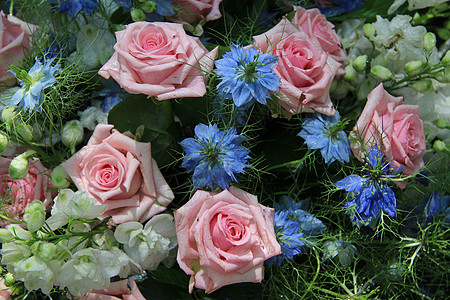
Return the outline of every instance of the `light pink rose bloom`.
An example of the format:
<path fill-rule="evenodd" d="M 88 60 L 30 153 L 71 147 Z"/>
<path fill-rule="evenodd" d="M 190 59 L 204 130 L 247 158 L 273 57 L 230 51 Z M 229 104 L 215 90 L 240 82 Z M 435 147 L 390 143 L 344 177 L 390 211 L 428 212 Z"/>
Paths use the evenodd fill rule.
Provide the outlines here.
<path fill-rule="evenodd" d="M 112 216 L 112 221 L 116 224 L 131 221 L 144 222 L 156 214 L 164 211 L 173 199 L 174 195 L 157 166 L 156 162 L 151 156 L 151 144 L 138 142 L 116 130 L 111 131 L 114 125 L 99 124 L 95 129 L 88 143 L 68 160 L 61 164 L 73 181 L 79 190 L 86 191 L 101 204 L 107 204 L 108 208 L 103 217 Z"/>
<path fill-rule="evenodd" d="M 177 13 L 175 15 L 168 17 L 171 21 L 178 22 L 183 22 L 193 24 L 203 20 L 206 21 L 210 21 L 218 19 L 222 16 L 218 7 L 222 0 L 175 0 L 172 5 Z"/>
<path fill-rule="evenodd" d="M 5 87 L 13 85 L 16 81 L 14 75 L 8 72 L 9 68 L 8 64 L 16 64 L 24 59 L 24 55 L 30 47 L 30 37 L 36 28 L 37 27 L 22 21 L 10 15 L 7 16 L 3 11 L 0 11 L 0 91 L 4 89 Z"/>
<path fill-rule="evenodd" d="M 122 300 L 120 299 L 127 300 L 145 300 L 133 278 L 130 278 L 119 281 L 113 282 L 106 289 L 98 290 L 92 290 L 87 293 L 81 300 Z M 130 287 L 129 289 L 128 284 Z"/>
<path fill-rule="evenodd" d="M 347 61 L 347 58 L 343 50 L 340 46 L 340 39 L 333 28 L 335 28 L 333 24 L 327 21 L 326 17 L 320 13 L 320 10 L 316 8 L 307 10 L 304 8 L 296 6 L 294 8 L 295 14 L 292 20 L 292 24 L 299 26 L 310 38 L 316 38 L 324 51 L 328 53 L 332 58 L 339 62 Z"/>
<path fill-rule="evenodd" d="M 294 25 L 284 17 L 278 24 L 267 32 L 263 34 L 253 37 L 255 41 L 254 45 L 261 53 L 270 53 L 278 58 L 278 64 L 273 71 L 280 76 L 280 87 L 275 96 L 287 115 L 292 115 L 304 112 L 318 112 L 330 116 L 335 114 L 335 109 L 331 101 L 329 93 L 332 81 L 336 73 L 340 66 L 340 64 L 324 52 L 316 39 L 310 39 L 307 34 Z"/>
<path fill-rule="evenodd" d="M 3 278 L 0 278 L 0 299 L 3 300 L 8 300 L 12 299 L 11 297 L 12 293 L 11 289 L 6 286 Z"/>
<path fill-rule="evenodd" d="M 230 189 L 215 193 L 198 190 L 188 202 L 174 213 L 178 244 L 178 250 L 177 261 L 182 270 L 191 276 L 189 289 L 191 293 L 194 287 L 205 289 L 208 294 L 225 285 L 242 282 L 260 282 L 263 278 L 263 262 L 267 259 L 281 253 L 281 248 L 276 239 L 274 231 L 274 210 L 259 204 L 257 197 L 237 188 L 230 187 Z"/>
<path fill-rule="evenodd" d="M 210 71 L 213 67 L 213 62 L 216 58 L 218 53 L 218 47 L 209 53 L 198 38 L 187 35 L 181 24 L 157 22 L 137 22 L 126 25 L 126 29 L 116 32 L 117 42 L 114 46 L 115 52 L 108 62 L 97 73 L 106 78 L 112 77 L 128 92 L 134 94 L 144 94 L 149 97 L 154 96 L 159 100 L 188 97 L 201 97 L 206 93 L 205 80 L 205 71 Z"/>
<path fill-rule="evenodd" d="M 368 96 L 366 105 L 358 120 L 356 125 L 351 135 L 351 145 L 353 153 L 358 159 L 362 161 L 365 153 L 374 145 L 378 145 L 386 156 L 388 162 L 391 162 L 391 168 L 396 169 L 401 166 L 405 168 L 402 174 L 409 175 L 414 174 L 421 170 L 424 166 L 423 157 L 426 151 L 426 141 L 424 133 L 423 122 L 420 118 L 419 106 L 415 105 L 403 105 L 403 97 L 395 97 L 386 92 L 381 82 Z M 403 182 L 398 185 L 403 188 L 406 186 Z"/>
<path fill-rule="evenodd" d="M 28 173 L 23 179 L 13 180 L 9 175 L 9 166 L 11 162 L 11 158 L 0 157 L 0 194 L 2 199 L 1 210 L 7 212 L 8 217 L 15 220 L 22 220 L 23 211 L 28 205 L 36 199 L 40 200 L 43 203 L 47 210 L 49 210 L 53 202 L 53 197 L 54 189 L 50 182 L 50 172 L 43 166 L 39 160 L 35 159 L 30 159 L 29 162 L 30 165 Z M 4 226 L 10 223 L 0 218 L 0 225 Z"/>

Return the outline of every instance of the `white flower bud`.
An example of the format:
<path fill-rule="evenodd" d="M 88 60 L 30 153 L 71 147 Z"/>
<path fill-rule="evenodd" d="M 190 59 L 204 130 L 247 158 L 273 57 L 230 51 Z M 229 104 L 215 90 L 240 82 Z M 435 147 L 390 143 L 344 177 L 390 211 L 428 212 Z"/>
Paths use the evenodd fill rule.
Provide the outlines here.
<path fill-rule="evenodd" d="M 6 229 L 2 228 L 0 228 L 0 243 L 5 243 L 10 242 L 15 239 L 14 238 L 10 231 Z"/>
<path fill-rule="evenodd" d="M 435 34 L 431 32 L 427 32 L 424 36 L 424 47 L 429 53 L 436 45 L 436 38 Z"/>
<path fill-rule="evenodd" d="M 428 93 L 434 91 L 433 85 L 431 80 L 429 79 L 421 79 L 423 80 L 416 81 L 410 84 L 409 86 L 413 88 L 419 92 L 424 93 Z"/>
<path fill-rule="evenodd" d="M 49 261 L 55 258 L 57 254 L 58 247 L 55 244 L 39 241 L 33 244 L 31 248 L 33 253 L 41 258 L 46 261 Z"/>
<path fill-rule="evenodd" d="M 363 32 L 365 36 L 369 39 L 371 39 L 375 34 L 375 30 L 372 24 L 368 23 L 369 24 L 364 24 L 363 28 Z"/>
<path fill-rule="evenodd" d="M 448 50 L 445 54 L 441 61 L 441 62 L 445 67 L 449 67 L 450 65 L 450 50 Z"/>
<path fill-rule="evenodd" d="M 360 72 L 364 70 L 366 68 L 368 56 L 366 55 L 360 55 L 362 56 L 358 56 L 353 62 L 353 67 L 356 71 Z"/>
<path fill-rule="evenodd" d="M 347 81 L 351 82 L 355 80 L 356 76 L 356 72 L 351 63 L 344 68 L 345 72 L 344 79 Z"/>
<path fill-rule="evenodd" d="M 450 123 L 448 121 L 441 118 L 440 118 L 438 119 L 437 119 L 435 123 L 437 127 L 441 129 L 450 128 Z"/>
<path fill-rule="evenodd" d="M 45 220 L 45 208 L 42 202 L 38 200 L 35 200 L 25 208 L 23 218 L 27 225 L 27 227 L 31 232 L 35 232 L 41 228 L 44 224 Z"/>
<path fill-rule="evenodd" d="M 370 73 L 375 79 L 382 81 L 391 80 L 389 79 L 394 79 L 394 77 L 391 71 L 387 68 L 380 65 L 376 65 L 371 68 Z"/>
<path fill-rule="evenodd" d="M 58 166 L 53 169 L 51 176 L 51 182 L 53 186 L 57 189 L 63 189 L 67 188 L 70 184 L 69 176 L 62 166 Z"/>
<path fill-rule="evenodd" d="M 428 65 L 428 63 L 423 61 L 411 61 L 407 63 L 406 63 L 404 67 L 406 73 L 409 75 L 413 76 L 418 74 L 425 69 Z"/>
<path fill-rule="evenodd" d="M 2 153 L 7 149 L 8 143 L 8 139 L 7 135 L 2 132 L 0 132 L 0 153 Z"/>
<path fill-rule="evenodd" d="M 76 120 L 71 120 L 65 124 L 62 130 L 61 137 L 63 144 L 72 149 L 74 149 L 76 145 L 77 145 L 82 142 L 84 134 L 83 129 L 83 127 L 80 121 Z"/>
<path fill-rule="evenodd" d="M 28 142 L 32 142 L 34 139 L 33 131 L 33 127 L 28 124 L 27 124 L 20 120 L 21 121 L 16 122 L 14 128 L 17 133 L 24 141 Z"/>
<path fill-rule="evenodd" d="M 16 106 L 12 106 L 10 107 L 5 107 L 2 112 L 1 116 L 2 120 L 6 123 L 9 123 L 13 121 L 17 115 L 16 109 L 15 111 Z"/>
<path fill-rule="evenodd" d="M 4 277 L 4 282 L 7 287 L 14 285 L 16 282 L 13 274 L 8 272 Z"/>
<path fill-rule="evenodd" d="M 440 140 L 436 140 L 433 144 L 433 149 L 436 151 L 441 152 L 445 152 L 450 153 L 450 149 L 446 143 Z"/>
<path fill-rule="evenodd" d="M 15 180 L 23 179 L 28 173 L 29 169 L 29 159 L 35 152 L 30 150 L 23 153 L 15 157 L 11 162 L 9 168 L 9 174 L 12 179 Z"/>

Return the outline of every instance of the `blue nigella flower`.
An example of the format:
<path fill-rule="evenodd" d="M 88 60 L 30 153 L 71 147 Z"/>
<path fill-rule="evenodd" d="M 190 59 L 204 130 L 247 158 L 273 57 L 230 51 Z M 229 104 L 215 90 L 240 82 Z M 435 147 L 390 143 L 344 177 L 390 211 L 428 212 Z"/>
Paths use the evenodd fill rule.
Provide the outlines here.
<path fill-rule="evenodd" d="M 236 129 L 229 129 L 225 131 L 219 130 L 216 124 L 210 125 L 198 124 L 195 128 L 195 138 L 187 138 L 180 142 L 186 154 L 182 164 L 189 172 L 194 172 L 193 177 L 193 183 L 195 188 L 201 188 L 207 185 L 213 190 L 216 185 L 223 189 L 228 188 L 231 181 L 237 181 L 235 174 L 244 172 L 243 169 L 250 166 L 246 163 L 249 158 L 249 150 L 240 144 L 247 139 L 244 136 L 236 134 Z"/>
<path fill-rule="evenodd" d="M 370 166 L 369 175 L 368 177 L 362 177 L 358 175 L 351 175 L 334 184 L 340 189 L 344 189 L 348 192 L 353 192 L 355 197 L 345 204 L 346 207 L 355 206 L 357 213 L 354 219 L 366 220 L 370 218 L 377 218 L 380 208 L 392 217 L 396 215 L 396 198 L 394 193 L 385 180 L 390 175 L 388 163 L 383 161 L 383 155 L 377 146 L 373 146 L 369 151 L 366 157 L 366 160 Z"/>
<path fill-rule="evenodd" d="M 119 103 L 125 98 L 127 94 L 125 90 L 121 88 L 120 87 L 117 83 L 113 83 L 113 84 L 108 85 L 104 88 L 98 92 L 98 95 L 104 97 L 102 108 L 103 113 L 109 113 L 109 112 L 115 105 Z"/>
<path fill-rule="evenodd" d="M 276 263 L 279 267 L 286 258 L 292 260 L 295 255 L 302 253 L 302 249 L 309 248 L 315 244 L 315 237 L 327 229 L 327 227 L 318 219 L 306 211 L 309 205 L 309 199 L 297 202 L 289 196 L 284 196 L 280 202 L 275 204 L 275 214 L 274 221 L 276 236 L 282 250 L 282 254 L 278 255 L 267 260 L 266 264 Z"/>
<path fill-rule="evenodd" d="M 269 53 L 262 54 L 253 48 L 246 50 L 242 47 L 232 44 L 229 52 L 225 53 L 223 58 L 215 61 L 216 68 L 215 70 L 222 80 L 217 86 L 218 91 L 222 94 L 223 98 L 227 99 L 232 98 L 236 106 L 241 106 L 247 103 L 253 103 L 255 100 L 266 105 L 266 98 L 270 97 L 270 91 L 274 91 L 278 89 L 280 85 L 280 80 L 277 74 L 273 73 L 273 69 L 277 63 L 277 58 Z"/>
<path fill-rule="evenodd" d="M 59 65 L 51 66 L 54 59 L 47 60 L 43 65 L 36 57 L 36 61 L 32 68 L 27 72 L 23 70 L 17 74 L 13 71 L 9 70 L 20 82 L 21 87 L 11 98 L 9 106 L 17 105 L 25 110 L 36 110 L 41 111 L 41 105 L 44 100 L 44 90 L 56 83 L 55 75 L 59 73 L 60 69 Z"/>
<path fill-rule="evenodd" d="M 331 17 L 336 16 L 340 14 L 354 11 L 358 9 L 362 8 L 363 4 L 364 4 L 364 0 L 333 0 L 331 6 L 329 6 L 319 7 L 320 10 L 322 14 L 323 14 L 327 17 Z"/>
<path fill-rule="evenodd" d="M 78 12 L 82 11 L 86 12 L 90 14 L 92 11 L 97 9 L 97 0 L 62 0 L 60 6 L 60 12 L 64 12 L 69 17 L 74 17 Z"/>
<path fill-rule="evenodd" d="M 333 116 L 328 116 L 320 114 L 314 114 L 313 117 L 308 117 L 302 125 L 303 128 L 298 135 L 304 139 L 309 149 L 320 149 L 321 153 L 327 164 L 329 164 L 337 160 L 342 163 L 349 162 L 350 156 L 350 145 L 346 133 L 342 130 L 346 123 L 347 122 L 339 122 L 339 111 Z"/>
<path fill-rule="evenodd" d="M 156 10 L 150 13 L 146 13 L 146 20 L 155 22 L 158 21 L 164 21 L 164 16 L 171 16 L 176 14 L 176 12 L 171 4 L 175 1 L 173 0 L 153 0 L 153 1 L 156 5 Z"/>

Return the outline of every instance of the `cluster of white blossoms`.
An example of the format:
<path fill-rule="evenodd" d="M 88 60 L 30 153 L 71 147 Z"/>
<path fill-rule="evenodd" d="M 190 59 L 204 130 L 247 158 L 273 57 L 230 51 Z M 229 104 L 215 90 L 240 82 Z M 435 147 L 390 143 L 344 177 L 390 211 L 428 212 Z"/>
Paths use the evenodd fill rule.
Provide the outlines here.
<path fill-rule="evenodd" d="M 24 282 L 25 287 L 29 290 L 41 289 L 44 294 L 49 294 L 52 289 L 57 286 L 61 289 L 67 287 L 72 296 L 83 296 L 91 289 L 103 289 L 109 287 L 111 278 L 115 276 L 125 278 L 130 275 L 139 274 L 144 270 L 155 270 L 161 262 L 169 256 L 169 252 L 177 245 L 175 228 L 172 216 L 165 214 L 158 215 L 149 220 L 145 226 L 136 222 L 124 223 L 118 226 L 114 232 L 107 223 L 107 219 L 100 220 L 108 205 L 97 205 L 97 201 L 89 196 L 87 192 L 62 189 L 54 200 L 50 217 L 45 221 L 45 209 L 40 201 L 35 201 L 25 209 L 24 218 L 27 230 L 15 224 L 0 229 L 0 235 L 2 263 L 16 279 Z"/>
<path fill-rule="evenodd" d="M 395 0 L 393 4 L 389 7 L 388 14 L 392 14 L 393 13 L 402 5 L 406 2 L 408 2 L 408 10 L 411 10 L 410 11 L 429 7 L 433 7 L 445 2 L 450 1 L 448 0 Z"/>

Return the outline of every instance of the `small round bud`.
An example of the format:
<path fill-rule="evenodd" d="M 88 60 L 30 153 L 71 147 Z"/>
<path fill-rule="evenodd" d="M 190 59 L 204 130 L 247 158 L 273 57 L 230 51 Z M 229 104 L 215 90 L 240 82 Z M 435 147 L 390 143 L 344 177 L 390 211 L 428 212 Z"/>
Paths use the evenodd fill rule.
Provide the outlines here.
<path fill-rule="evenodd" d="M 360 55 L 362 56 L 358 56 L 353 62 L 353 67 L 356 71 L 360 72 L 364 70 L 366 68 L 368 57 L 367 55 Z"/>
<path fill-rule="evenodd" d="M 0 228 L 0 243 L 4 243 L 9 242 L 13 240 L 14 240 L 14 238 L 10 231 L 6 229 L 2 228 Z"/>
<path fill-rule="evenodd" d="M 344 68 L 345 72 L 344 79 L 347 81 L 351 82 L 355 80 L 356 76 L 356 72 L 351 63 Z"/>
<path fill-rule="evenodd" d="M 131 10 L 131 16 L 133 21 L 136 22 L 141 21 L 145 21 L 146 19 L 145 13 L 140 9 L 136 8 L 133 7 Z"/>
<path fill-rule="evenodd" d="M 76 120 L 71 120 L 65 124 L 62 130 L 61 137 L 63 144 L 72 149 L 73 148 L 74 149 L 76 145 L 77 145 L 82 142 L 84 134 L 83 129 L 83 127 L 80 121 Z"/>
<path fill-rule="evenodd" d="M 58 166 L 53 169 L 51 176 L 51 182 L 53 186 L 57 189 L 64 189 L 70 186 L 69 176 L 62 166 Z"/>
<path fill-rule="evenodd" d="M 442 152 L 446 152 L 450 153 L 450 150 L 446 143 L 440 140 L 436 140 L 433 144 L 433 148 L 435 151 Z"/>
<path fill-rule="evenodd" d="M 402 263 L 394 262 L 390 264 L 387 271 L 388 277 L 391 281 L 400 282 L 402 281 L 406 272 L 405 268 L 400 264 Z"/>
<path fill-rule="evenodd" d="M 387 68 L 380 65 L 376 65 L 372 67 L 371 66 L 370 74 L 376 79 L 382 81 L 391 80 L 389 79 L 394 79 L 394 77 L 391 71 Z"/>
<path fill-rule="evenodd" d="M 4 275 L 4 282 L 7 287 L 14 285 L 16 283 L 15 280 L 14 276 L 13 274 L 8 272 L 8 273 Z"/>
<path fill-rule="evenodd" d="M 153 1 L 146 1 L 139 7 L 146 13 L 151 13 L 155 11 L 157 7 L 157 4 Z"/>
<path fill-rule="evenodd" d="M 6 149 L 8 145 L 8 139 L 7 135 L 2 132 L 0 132 L 0 153 L 3 153 Z"/>
<path fill-rule="evenodd" d="M 431 80 L 429 79 L 421 79 L 423 80 L 416 81 L 410 84 L 409 86 L 413 88 L 417 91 L 423 93 L 428 93 L 434 91 L 434 88 Z"/>
<path fill-rule="evenodd" d="M 418 74 L 425 69 L 428 65 L 428 63 L 423 61 L 412 61 L 407 63 L 406 63 L 404 67 L 406 73 L 409 75 L 413 76 Z"/>
<path fill-rule="evenodd" d="M 20 120 L 21 121 L 16 122 L 15 126 L 15 130 L 20 137 L 25 141 L 28 142 L 32 142 L 34 139 L 33 131 L 33 127 L 28 124 L 27 124 Z"/>
<path fill-rule="evenodd" d="M 435 123 L 438 128 L 443 129 L 449 128 L 450 130 L 450 124 L 447 120 L 439 118 L 439 119 L 436 120 Z"/>
<path fill-rule="evenodd" d="M 31 232 L 35 232 L 41 228 L 44 224 L 45 220 L 45 208 L 42 202 L 38 200 L 35 200 L 31 203 L 25 208 L 23 218 L 27 225 L 28 230 Z"/>
<path fill-rule="evenodd" d="M 369 39 L 371 39 L 375 34 L 375 30 L 372 24 L 368 23 L 366 24 L 364 24 L 363 28 L 363 32 L 365 36 Z"/>
<path fill-rule="evenodd" d="M 449 67 L 450 65 L 450 50 L 448 50 L 443 57 L 441 61 L 441 62 L 445 67 Z"/>
<path fill-rule="evenodd" d="M 17 115 L 16 109 L 15 111 L 16 106 L 12 106 L 10 107 L 5 107 L 2 112 L 1 116 L 2 120 L 6 123 L 12 122 L 15 118 Z"/>
<path fill-rule="evenodd" d="M 436 38 L 435 34 L 431 32 L 427 32 L 424 36 L 424 47 L 429 53 L 436 45 Z"/>
<path fill-rule="evenodd" d="M 9 174 L 12 179 L 15 180 L 23 179 L 27 174 L 29 169 L 29 157 L 27 153 L 28 151 L 26 152 L 21 154 L 15 157 L 11 162 L 9 166 Z"/>

